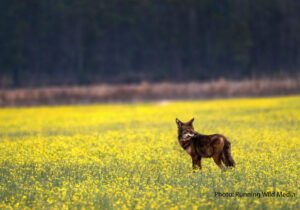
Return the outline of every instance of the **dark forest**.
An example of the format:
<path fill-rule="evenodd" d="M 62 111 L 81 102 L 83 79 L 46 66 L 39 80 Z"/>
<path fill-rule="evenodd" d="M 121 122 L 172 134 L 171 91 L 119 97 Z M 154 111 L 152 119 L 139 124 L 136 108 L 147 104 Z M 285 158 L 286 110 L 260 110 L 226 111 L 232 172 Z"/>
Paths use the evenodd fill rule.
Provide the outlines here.
<path fill-rule="evenodd" d="M 42 1 L 38 0 L 10 0 L 1 2 L 0 27 L 0 88 L 7 88 L 68 85 L 80 85 L 105 83 L 109 84 L 169 81 L 204 81 L 221 78 L 236 79 L 259 77 L 293 76 L 297 75 L 300 65 L 300 1 L 294 0 L 216 0 L 190 1 L 168 0 L 79 0 L 75 1 L 63 0 Z"/>

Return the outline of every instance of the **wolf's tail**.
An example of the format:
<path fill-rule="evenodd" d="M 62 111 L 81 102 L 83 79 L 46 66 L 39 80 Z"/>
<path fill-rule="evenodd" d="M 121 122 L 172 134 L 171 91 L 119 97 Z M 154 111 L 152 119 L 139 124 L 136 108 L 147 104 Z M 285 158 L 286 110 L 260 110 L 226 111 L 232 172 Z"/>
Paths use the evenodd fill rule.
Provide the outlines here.
<path fill-rule="evenodd" d="M 222 156 L 223 155 L 224 164 L 228 167 L 234 167 L 235 165 L 235 161 L 234 161 L 232 156 L 231 153 L 231 144 L 226 138 L 224 147 L 223 152 Z"/>

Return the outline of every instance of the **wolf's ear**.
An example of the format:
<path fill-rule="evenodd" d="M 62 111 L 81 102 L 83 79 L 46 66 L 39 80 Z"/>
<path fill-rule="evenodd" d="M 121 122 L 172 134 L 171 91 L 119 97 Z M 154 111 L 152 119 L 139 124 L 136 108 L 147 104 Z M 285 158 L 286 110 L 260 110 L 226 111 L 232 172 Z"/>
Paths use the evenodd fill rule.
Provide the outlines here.
<path fill-rule="evenodd" d="M 194 121 L 194 118 L 191 119 L 191 120 L 186 123 L 191 126 L 192 126 Z"/>
<path fill-rule="evenodd" d="M 183 124 L 180 120 L 176 118 L 176 124 L 179 126 L 177 127 L 181 127 Z"/>

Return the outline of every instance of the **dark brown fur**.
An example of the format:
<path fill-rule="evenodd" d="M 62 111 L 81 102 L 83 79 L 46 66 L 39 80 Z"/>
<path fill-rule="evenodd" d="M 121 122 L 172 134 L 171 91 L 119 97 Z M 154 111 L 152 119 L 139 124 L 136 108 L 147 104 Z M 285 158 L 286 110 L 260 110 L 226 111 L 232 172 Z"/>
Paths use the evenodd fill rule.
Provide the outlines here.
<path fill-rule="evenodd" d="M 204 135 L 199 133 L 194 130 L 193 123 L 194 119 L 191 119 L 188 123 L 184 123 L 177 119 L 176 118 L 176 122 L 178 126 L 178 139 L 179 143 L 187 153 L 191 156 L 192 160 L 193 169 L 197 168 L 197 165 L 200 169 L 202 168 L 201 163 L 201 158 L 208 158 L 212 157 L 214 161 L 219 167 L 220 169 L 224 170 L 225 168 L 222 162 L 224 163 L 226 167 L 234 167 L 235 163 L 231 154 L 231 145 L 227 138 L 220 134 Z"/>

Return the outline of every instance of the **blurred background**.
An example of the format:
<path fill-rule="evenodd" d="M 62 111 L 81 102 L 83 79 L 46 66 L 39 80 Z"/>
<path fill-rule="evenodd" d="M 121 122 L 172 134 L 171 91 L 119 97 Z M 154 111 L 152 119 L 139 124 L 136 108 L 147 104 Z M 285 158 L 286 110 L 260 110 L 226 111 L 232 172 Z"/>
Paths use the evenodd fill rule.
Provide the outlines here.
<path fill-rule="evenodd" d="M 300 41 L 300 2 L 295 0 L 203 0 L 199 1 L 163 0 L 61 0 L 3 0 L 1 4 L 0 23 L 0 105 L 4 105 L 23 103 L 55 103 L 81 103 L 99 101 L 140 100 L 170 98 L 224 97 L 246 95 L 261 95 L 299 93 Z M 169 93 L 162 95 L 161 91 Z"/>

